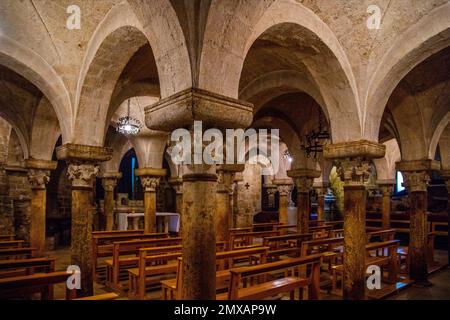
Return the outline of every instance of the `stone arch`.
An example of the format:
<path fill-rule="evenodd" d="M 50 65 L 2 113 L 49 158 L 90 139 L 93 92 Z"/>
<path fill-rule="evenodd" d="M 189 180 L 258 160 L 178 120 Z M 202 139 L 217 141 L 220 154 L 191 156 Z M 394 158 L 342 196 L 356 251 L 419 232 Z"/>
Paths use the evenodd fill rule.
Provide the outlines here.
<path fill-rule="evenodd" d="M 57 118 L 50 103 L 46 97 L 42 97 L 35 111 L 31 131 L 30 154 L 31 158 L 46 160 L 52 160 L 53 153 L 56 144 L 61 134 L 61 132 Z"/>
<path fill-rule="evenodd" d="M 389 98 L 402 79 L 416 66 L 427 58 L 445 48 L 450 46 L 450 21 L 448 18 L 450 14 L 450 3 L 445 4 L 436 8 L 416 24 L 411 27 L 400 35 L 395 43 L 385 54 L 381 59 L 369 83 L 367 94 L 364 98 L 364 104 L 366 107 L 364 116 L 363 131 L 365 137 L 370 140 L 377 140 L 379 130 L 383 113 Z"/>
<path fill-rule="evenodd" d="M 317 87 L 312 84 L 310 78 L 296 71 L 290 70 L 281 70 L 266 74 L 254 80 L 241 90 L 239 98 L 243 100 L 252 102 L 254 105 L 254 114 L 264 105 L 272 99 L 282 94 L 295 92 L 299 91 L 304 92 L 311 96 L 322 108 L 326 112 L 325 103 Z M 324 114 L 329 118 L 326 113 Z"/>
<path fill-rule="evenodd" d="M 56 72 L 42 57 L 30 50 L 24 47 L 19 43 L 0 33 L 0 64 L 5 66 L 22 76 L 38 88 L 47 98 L 53 107 L 59 122 L 64 143 L 67 142 L 72 138 L 73 128 L 72 105 L 68 91 L 61 78 Z"/>
<path fill-rule="evenodd" d="M 76 98 L 77 114 L 76 125 L 80 134 L 75 137 L 75 142 L 93 145 L 103 145 L 105 134 L 109 119 L 106 118 L 111 114 L 109 109 L 115 86 L 121 73 L 134 53 L 145 44 L 149 43 L 154 54 L 160 82 L 161 96 L 169 95 L 187 86 L 178 84 L 180 78 L 184 76 L 183 70 L 189 69 L 189 63 L 182 65 L 183 57 L 183 47 L 178 48 L 180 40 L 183 45 L 185 43 L 179 39 L 178 31 L 171 34 L 163 32 L 157 35 L 152 28 L 156 28 L 155 21 L 159 21 L 160 25 L 167 25 L 174 30 L 178 30 L 179 26 L 175 15 L 171 20 L 170 3 L 166 0 L 157 0 L 158 5 L 152 2 L 152 6 L 147 6 L 150 11 L 154 13 L 153 20 L 142 21 L 143 17 L 139 14 L 142 9 L 137 1 L 132 1 L 115 6 L 111 9 L 99 25 L 89 43 L 78 80 Z M 180 70 L 179 74 L 169 74 L 166 69 L 165 63 L 171 63 Z M 167 58 L 171 58 L 171 62 L 163 61 Z M 175 61 L 174 55 L 180 60 Z M 171 52 L 175 47 L 179 49 Z"/>
<path fill-rule="evenodd" d="M 324 98 L 330 119 L 334 142 L 359 139 L 361 135 L 359 99 L 354 75 L 347 57 L 338 40 L 329 27 L 316 15 L 310 10 L 301 4 L 287 1 L 277 0 L 267 8 L 265 2 L 225 3 L 217 1 L 212 2 L 207 25 L 200 67 L 199 84 L 201 88 L 216 92 L 233 97 L 238 96 L 240 78 L 246 56 L 256 39 L 266 31 L 272 27 L 284 24 L 291 24 L 300 29 L 308 38 L 318 40 L 321 44 L 324 52 L 318 52 L 322 62 L 314 61 L 309 61 L 309 70 L 315 79 Z M 232 15 L 233 19 L 223 19 L 224 10 Z M 336 79 L 330 80 L 330 69 Z M 343 121 L 346 126 L 346 130 L 340 130 Z M 224 35 L 217 39 L 216 33 Z M 335 86 L 335 81 L 340 84 Z M 349 124 L 354 127 L 349 129 Z"/>
<path fill-rule="evenodd" d="M 438 143 L 440 146 L 441 142 L 441 138 L 444 133 L 450 131 L 449 127 L 450 121 L 450 112 L 448 112 L 441 120 L 434 131 L 433 135 L 431 139 L 428 155 L 429 159 L 434 159 Z M 441 152 L 442 154 L 442 149 Z"/>

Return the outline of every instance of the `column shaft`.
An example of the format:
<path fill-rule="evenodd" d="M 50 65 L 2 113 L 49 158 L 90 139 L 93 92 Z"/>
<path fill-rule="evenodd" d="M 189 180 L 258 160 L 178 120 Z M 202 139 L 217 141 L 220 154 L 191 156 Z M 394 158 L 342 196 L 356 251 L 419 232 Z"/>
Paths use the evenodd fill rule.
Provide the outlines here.
<path fill-rule="evenodd" d="M 428 232 L 427 223 L 427 191 L 416 191 L 409 193 L 410 217 L 410 242 L 409 246 L 410 272 L 410 278 L 420 283 L 424 283 L 427 282 L 427 236 Z"/>
<path fill-rule="evenodd" d="M 282 224 L 287 224 L 288 219 L 287 214 L 288 214 L 287 205 L 288 203 L 287 198 L 287 194 L 282 192 L 280 192 L 279 195 L 279 222 Z"/>
<path fill-rule="evenodd" d="M 30 234 L 30 246 L 37 248 L 35 254 L 38 258 L 44 256 L 45 252 L 46 228 L 46 188 L 42 189 L 32 189 L 31 198 L 31 211 Z"/>
<path fill-rule="evenodd" d="M 297 192 L 297 226 L 299 233 L 307 233 L 308 231 L 309 222 L 310 208 L 310 201 L 309 192 Z"/>
<path fill-rule="evenodd" d="M 365 278 L 365 219 L 366 197 L 366 190 L 364 185 L 345 185 L 344 190 L 344 272 L 343 295 L 345 300 L 359 300 L 365 298 L 365 287 L 366 283 Z"/>
<path fill-rule="evenodd" d="M 113 230 L 114 222 L 114 206 L 115 208 L 114 199 L 114 191 L 109 190 L 105 190 L 104 199 L 104 206 L 105 226 L 105 231 L 109 231 Z"/>
<path fill-rule="evenodd" d="M 93 272 L 92 249 L 92 236 L 93 210 L 93 189 L 88 187 L 82 188 L 74 188 L 72 190 L 72 206 L 71 210 L 72 220 L 71 233 L 72 237 L 71 242 L 71 263 L 80 267 L 81 271 L 81 288 L 79 296 L 88 296 L 93 295 Z"/>
<path fill-rule="evenodd" d="M 156 232 L 156 191 L 149 190 L 144 192 L 144 232 L 147 233 L 152 233 Z"/>
<path fill-rule="evenodd" d="M 183 261 L 182 276 L 182 299 L 209 300 L 215 300 L 216 292 L 215 235 L 214 217 L 216 210 L 216 196 L 217 176 L 213 174 L 190 174 L 183 176 L 183 213 L 182 217 L 183 231 L 183 244 L 182 257 Z"/>

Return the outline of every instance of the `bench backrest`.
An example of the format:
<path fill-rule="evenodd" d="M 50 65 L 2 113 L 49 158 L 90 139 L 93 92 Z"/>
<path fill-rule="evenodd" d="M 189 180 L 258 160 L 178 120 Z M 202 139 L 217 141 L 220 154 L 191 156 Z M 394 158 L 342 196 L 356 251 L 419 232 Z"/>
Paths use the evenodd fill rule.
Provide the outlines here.
<path fill-rule="evenodd" d="M 24 257 L 22 256 L 30 257 L 34 254 L 32 253 L 37 250 L 36 248 L 32 247 L 28 247 L 24 248 L 14 248 L 0 249 L 0 259 L 2 258 L 15 257 Z"/>
<path fill-rule="evenodd" d="M 333 238 L 329 238 L 317 239 L 309 241 L 306 241 L 302 243 L 302 251 L 301 256 L 305 256 L 309 255 L 313 253 L 317 253 L 329 251 L 333 251 L 336 247 L 343 245 L 344 239 L 343 237 L 337 237 Z"/>
<path fill-rule="evenodd" d="M 312 265 L 311 271 L 309 277 L 318 279 L 320 275 L 320 268 L 322 253 L 298 258 L 293 258 L 247 267 L 242 267 L 230 269 L 231 277 L 230 285 L 228 295 L 229 300 L 236 300 L 238 297 L 238 290 L 243 286 L 242 281 L 245 278 L 259 276 L 278 271 L 286 273 L 287 271 L 296 269 L 300 271 L 300 268 L 308 265 Z M 296 273 L 292 272 L 292 276 Z M 259 277 L 259 279 L 265 279 L 263 278 Z"/>
<path fill-rule="evenodd" d="M 395 234 L 395 230 L 393 229 L 383 229 L 385 230 L 380 230 L 369 232 L 366 235 L 366 241 L 368 242 L 370 242 L 374 239 L 372 238 L 377 238 L 379 237 L 382 241 L 393 240 L 394 240 Z"/>
<path fill-rule="evenodd" d="M 41 272 L 50 272 L 54 271 L 55 267 L 55 258 L 35 258 L 29 259 L 7 260 L 0 260 L 0 270 L 16 269 L 21 268 L 26 268 L 24 269 L 33 268 L 39 268 Z M 35 271 L 37 270 L 32 270 Z"/>
<path fill-rule="evenodd" d="M 5 241 L 0 241 L 0 247 L 1 249 L 12 248 L 18 248 L 23 247 L 24 243 L 24 240 L 7 240 Z"/>
<path fill-rule="evenodd" d="M 243 245 L 250 245 L 253 243 L 253 239 L 256 238 L 261 238 L 280 235 L 280 231 L 273 230 L 271 231 L 266 231 L 248 232 L 244 232 L 240 233 L 230 234 L 229 245 L 229 249 L 232 250 L 236 248 L 235 244 L 236 240 L 242 240 Z"/>
<path fill-rule="evenodd" d="M 15 235 L 0 235 L 0 241 L 11 241 L 15 239 Z"/>
<path fill-rule="evenodd" d="M 263 240 L 263 245 L 265 246 L 269 246 L 271 250 L 274 250 L 279 247 L 280 243 L 284 243 L 288 241 L 292 241 L 295 240 L 295 246 L 299 247 L 303 241 L 307 241 L 312 239 L 314 234 L 310 233 L 306 233 L 304 234 L 293 234 L 265 237 Z"/>

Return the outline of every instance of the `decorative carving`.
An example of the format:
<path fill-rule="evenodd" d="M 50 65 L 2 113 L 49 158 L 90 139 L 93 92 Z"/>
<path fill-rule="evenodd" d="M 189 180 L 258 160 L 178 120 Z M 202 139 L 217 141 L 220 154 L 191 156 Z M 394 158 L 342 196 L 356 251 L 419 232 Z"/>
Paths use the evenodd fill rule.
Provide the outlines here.
<path fill-rule="evenodd" d="M 425 192 L 427 191 L 427 187 L 430 179 L 429 173 L 426 171 L 406 171 L 402 172 L 404 179 L 403 185 L 408 191 L 409 192 Z"/>
<path fill-rule="evenodd" d="M 349 159 L 344 159 L 340 161 L 340 165 L 338 169 L 338 173 L 341 179 L 345 184 L 350 185 L 358 185 L 363 184 L 368 181 L 371 173 L 371 167 L 369 161 L 361 158 L 347 158 Z"/>
<path fill-rule="evenodd" d="M 50 170 L 35 169 L 31 168 L 29 169 L 28 170 L 28 180 L 30 184 L 32 189 L 44 189 L 46 188 L 46 184 L 49 182 L 50 178 Z"/>
<path fill-rule="evenodd" d="M 313 184 L 313 178 L 304 176 L 300 176 L 298 177 L 294 177 L 294 182 L 297 188 L 297 192 L 302 193 L 309 193 L 310 190 Z"/>
<path fill-rule="evenodd" d="M 160 177 L 148 176 L 141 176 L 140 179 L 141 179 L 141 183 L 143 187 L 145 192 L 155 192 L 158 185 L 160 181 Z"/>
<path fill-rule="evenodd" d="M 280 196 L 288 196 L 291 186 L 289 185 L 278 185 L 277 188 Z"/>
<path fill-rule="evenodd" d="M 117 183 L 117 179 L 115 178 L 102 178 L 102 185 L 105 191 L 108 192 L 113 192 L 115 187 L 116 187 Z"/>
<path fill-rule="evenodd" d="M 70 162 L 67 171 L 68 178 L 72 181 L 72 187 L 92 187 L 94 180 L 97 175 L 99 171 L 99 166 L 95 164 L 91 163 L 86 163 L 75 161 L 77 162 Z"/>

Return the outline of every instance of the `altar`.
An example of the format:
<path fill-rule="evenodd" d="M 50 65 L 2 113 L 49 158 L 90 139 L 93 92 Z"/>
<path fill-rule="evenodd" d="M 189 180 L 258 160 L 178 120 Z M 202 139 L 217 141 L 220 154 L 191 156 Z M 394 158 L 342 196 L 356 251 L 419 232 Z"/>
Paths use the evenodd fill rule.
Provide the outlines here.
<path fill-rule="evenodd" d="M 178 213 L 162 212 L 156 212 L 156 224 L 158 232 L 167 232 L 165 233 L 174 232 L 179 232 L 180 226 L 180 216 Z M 139 220 L 141 220 L 145 217 L 143 212 L 119 212 L 118 215 L 118 229 L 121 230 L 135 229 L 139 229 Z"/>

